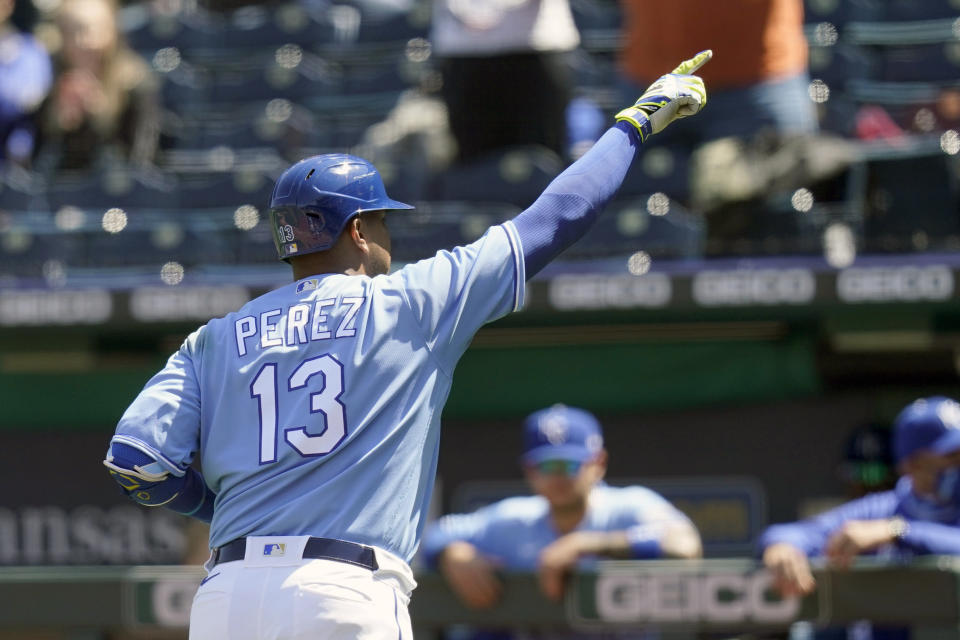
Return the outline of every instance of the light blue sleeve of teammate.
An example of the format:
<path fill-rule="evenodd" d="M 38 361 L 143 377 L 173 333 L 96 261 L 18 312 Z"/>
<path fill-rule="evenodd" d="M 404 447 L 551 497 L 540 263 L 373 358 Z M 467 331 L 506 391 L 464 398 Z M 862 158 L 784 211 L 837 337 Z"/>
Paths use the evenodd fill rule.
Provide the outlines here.
<path fill-rule="evenodd" d="M 436 568 L 439 557 L 447 546 L 456 541 L 465 541 L 479 547 L 483 546 L 488 536 L 490 525 L 495 514 L 495 505 L 490 505 L 472 513 L 464 514 L 452 514 L 444 516 L 427 526 L 421 545 L 421 550 L 424 559 L 429 567 Z"/>
<path fill-rule="evenodd" d="M 898 542 L 898 546 L 908 548 L 920 555 L 960 555 L 960 527 L 936 522 L 910 520 L 907 532 Z"/>
<path fill-rule="evenodd" d="M 891 517 L 895 515 L 898 503 L 898 499 L 894 491 L 887 491 L 868 495 L 852 501 L 813 517 L 797 522 L 770 526 L 762 535 L 759 541 L 759 552 L 776 543 L 788 543 L 800 549 L 809 556 L 817 556 L 823 553 L 830 535 L 845 523 L 852 520 L 870 520 Z"/>
<path fill-rule="evenodd" d="M 200 387 L 195 367 L 195 358 L 202 341 L 203 327 L 190 335 L 178 351 L 169 358 L 164 368 L 149 380 L 143 389 L 121 417 L 112 441 L 126 444 L 141 451 L 157 461 L 165 470 L 178 477 L 184 475 L 199 447 L 200 415 Z"/>
<path fill-rule="evenodd" d="M 662 556 L 660 541 L 666 530 L 666 525 L 684 523 L 693 526 L 689 518 L 661 495 L 645 487 L 622 488 L 617 494 L 622 503 L 627 521 L 625 529 L 631 547 L 633 558 L 648 559 L 658 558 Z"/>
<path fill-rule="evenodd" d="M 434 257 L 411 264 L 388 277 L 399 280 L 397 289 L 401 291 L 424 333 L 428 346 L 444 366 L 451 368 L 469 344 L 477 330 L 483 325 L 522 307 L 525 282 L 523 253 L 513 221 L 489 228 L 485 235 L 474 243 L 447 251 L 441 251 Z"/>

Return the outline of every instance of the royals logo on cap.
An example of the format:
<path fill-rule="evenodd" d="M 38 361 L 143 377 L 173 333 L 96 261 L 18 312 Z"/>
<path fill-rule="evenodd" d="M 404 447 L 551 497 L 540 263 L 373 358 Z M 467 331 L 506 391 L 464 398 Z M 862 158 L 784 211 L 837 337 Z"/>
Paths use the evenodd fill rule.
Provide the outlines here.
<path fill-rule="evenodd" d="M 947 429 L 960 429 L 960 404 L 951 399 L 945 399 L 936 410 L 937 415 Z"/>
<path fill-rule="evenodd" d="M 596 456 L 603 448 L 602 430 L 599 423 L 594 416 L 585 410 L 563 405 L 556 405 L 531 414 L 526 420 L 524 426 L 524 446 L 523 463 L 534 464 L 544 460 L 568 460 L 584 462 Z"/>
<path fill-rule="evenodd" d="M 566 441 L 567 429 L 567 423 L 563 416 L 559 414 L 552 414 L 544 417 L 541 421 L 539 427 L 541 432 L 548 442 L 553 445 L 561 445 Z"/>

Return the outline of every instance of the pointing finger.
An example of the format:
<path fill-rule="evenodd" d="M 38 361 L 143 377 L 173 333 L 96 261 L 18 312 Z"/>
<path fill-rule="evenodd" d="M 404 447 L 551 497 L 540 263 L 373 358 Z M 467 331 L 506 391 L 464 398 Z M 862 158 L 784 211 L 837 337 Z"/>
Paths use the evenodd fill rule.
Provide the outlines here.
<path fill-rule="evenodd" d="M 697 71 L 711 59 L 713 55 L 713 51 L 708 49 L 700 52 L 692 58 L 683 62 L 674 69 L 671 73 L 678 74 L 688 75 Z"/>

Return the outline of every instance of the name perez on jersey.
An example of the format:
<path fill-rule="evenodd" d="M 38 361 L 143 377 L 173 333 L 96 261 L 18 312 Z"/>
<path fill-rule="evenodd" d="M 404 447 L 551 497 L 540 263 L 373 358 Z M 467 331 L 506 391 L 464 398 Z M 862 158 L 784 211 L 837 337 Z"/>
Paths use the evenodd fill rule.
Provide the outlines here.
<path fill-rule="evenodd" d="M 238 357 L 242 357 L 248 354 L 251 338 L 254 348 L 259 344 L 260 349 L 285 346 L 289 347 L 314 341 L 353 337 L 356 335 L 355 321 L 358 313 L 365 302 L 366 297 L 340 297 L 292 305 L 285 311 L 281 308 L 265 311 L 257 315 L 249 315 L 237 319 L 234 324 Z M 330 316 L 340 317 L 334 330 Z"/>

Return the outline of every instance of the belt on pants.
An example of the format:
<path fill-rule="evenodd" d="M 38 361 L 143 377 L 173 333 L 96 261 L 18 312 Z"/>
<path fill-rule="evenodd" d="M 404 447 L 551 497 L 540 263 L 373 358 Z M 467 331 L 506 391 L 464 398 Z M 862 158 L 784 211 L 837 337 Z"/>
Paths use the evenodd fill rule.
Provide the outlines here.
<path fill-rule="evenodd" d="M 373 547 L 335 539 L 316 537 L 311 537 L 307 542 L 302 555 L 303 559 L 323 559 L 341 562 L 359 566 L 375 572 L 379 567 Z M 238 538 L 218 548 L 214 553 L 214 565 L 232 561 L 243 560 L 246 555 L 246 538 Z"/>

